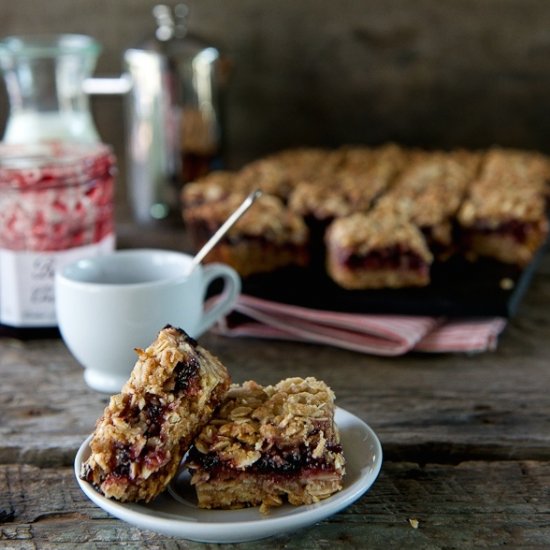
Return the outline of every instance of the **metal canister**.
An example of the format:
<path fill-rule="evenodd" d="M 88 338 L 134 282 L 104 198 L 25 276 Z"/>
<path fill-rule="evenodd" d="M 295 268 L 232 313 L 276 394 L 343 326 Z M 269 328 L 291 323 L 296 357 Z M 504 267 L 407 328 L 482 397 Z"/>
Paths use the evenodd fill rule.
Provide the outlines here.
<path fill-rule="evenodd" d="M 127 163 L 129 195 L 135 218 L 138 223 L 146 223 L 179 215 L 179 196 L 182 186 L 221 165 L 223 129 L 223 95 L 227 74 L 227 62 L 217 48 L 190 34 L 187 28 L 187 7 L 181 4 L 172 9 L 164 5 L 157 5 L 153 11 L 157 26 L 155 34 L 138 46 L 127 49 L 123 57 L 126 72 L 131 83 L 130 90 L 126 95 Z"/>

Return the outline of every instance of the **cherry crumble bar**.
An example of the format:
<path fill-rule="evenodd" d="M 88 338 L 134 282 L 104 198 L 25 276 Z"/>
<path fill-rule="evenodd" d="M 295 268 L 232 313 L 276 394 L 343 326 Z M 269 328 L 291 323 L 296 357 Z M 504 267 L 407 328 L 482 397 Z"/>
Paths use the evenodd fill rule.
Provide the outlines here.
<path fill-rule="evenodd" d="M 137 349 L 138 359 L 129 379 L 119 394 L 113 396 L 98 422 L 90 444 L 91 454 L 82 467 L 81 476 L 105 496 L 122 501 L 150 501 L 163 491 L 176 472 L 182 458 L 196 435 L 209 420 L 230 385 L 230 378 L 226 369 L 217 358 L 200 346 L 181 329 L 167 326 L 158 333 L 157 339 L 145 350 Z"/>
<path fill-rule="evenodd" d="M 450 253 L 453 245 L 453 222 L 467 189 L 469 183 L 476 175 L 479 163 L 479 154 L 458 151 L 453 154 L 417 153 L 389 191 L 379 200 L 374 209 L 384 215 L 390 217 L 400 216 L 417 226 L 422 232 L 431 251 L 437 256 L 444 257 Z"/>
<path fill-rule="evenodd" d="M 309 237 L 308 229 L 302 218 L 286 208 L 281 200 L 273 195 L 263 195 L 258 198 L 253 207 L 242 216 L 207 256 L 207 262 L 218 261 L 233 266 L 242 276 L 263 272 L 290 265 L 307 265 L 309 257 L 308 243 Z M 245 194 L 235 193 L 223 200 L 208 202 L 186 210 L 184 218 L 189 228 L 189 232 L 197 246 L 202 246 L 208 239 L 238 207 L 245 198 Z"/>
<path fill-rule="evenodd" d="M 368 288 L 395 288 L 407 286 L 426 286 L 429 282 L 429 272 L 433 257 L 426 244 L 421 232 L 416 226 L 399 216 L 393 216 L 374 212 L 370 214 L 357 213 L 347 217 L 336 219 L 328 228 L 325 236 L 327 252 L 326 265 L 328 273 L 334 281 L 344 288 L 352 290 Z"/>
<path fill-rule="evenodd" d="M 336 218 L 346 216 L 356 212 L 367 212 L 376 200 L 390 188 L 406 156 L 402 149 L 394 145 L 389 145 L 376 150 L 365 148 L 343 148 L 340 153 L 341 161 L 329 171 L 325 171 L 321 174 L 312 175 L 297 182 L 288 198 L 289 209 L 306 218 L 322 222 L 329 222 Z"/>
<path fill-rule="evenodd" d="M 459 211 L 457 216 L 461 229 L 462 237 L 470 257 L 485 256 L 493 258 L 499 261 L 524 267 L 531 261 L 538 250 L 545 244 L 549 230 L 547 214 L 548 182 L 550 178 L 550 165 L 542 155 L 514 150 L 504 150 L 496 148 L 489 151 L 486 155 L 478 178 L 470 184 L 468 194 Z"/>
<path fill-rule="evenodd" d="M 260 512 L 266 512 L 271 507 L 280 506 L 285 500 L 294 505 L 310 504 L 326 498 L 342 489 L 342 479 L 345 472 L 345 463 L 338 431 L 334 421 L 334 394 L 324 382 L 309 377 L 285 379 L 273 386 L 263 387 L 253 381 L 231 387 L 218 411 L 196 438 L 185 462 L 192 475 L 191 483 L 195 486 L 199 507 L 229 509 L 260 505 Z"/>

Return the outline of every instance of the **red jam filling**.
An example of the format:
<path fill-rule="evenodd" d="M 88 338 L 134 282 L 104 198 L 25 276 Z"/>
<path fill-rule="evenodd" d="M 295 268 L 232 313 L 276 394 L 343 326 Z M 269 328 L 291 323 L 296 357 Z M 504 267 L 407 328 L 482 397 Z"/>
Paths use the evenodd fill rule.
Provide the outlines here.
<path fill-rule="evenodd" d="M 343 251 L 339 259 L 341 263 L 350 269 L 371 269 L 376 270 L 385 269 L 411 271 L 422 271 L 427 268 L 427 264 L 420 256 L 409 250 L 397 245 L 397 246 L 374 250 L 365 255 L 356 254 Z"/>

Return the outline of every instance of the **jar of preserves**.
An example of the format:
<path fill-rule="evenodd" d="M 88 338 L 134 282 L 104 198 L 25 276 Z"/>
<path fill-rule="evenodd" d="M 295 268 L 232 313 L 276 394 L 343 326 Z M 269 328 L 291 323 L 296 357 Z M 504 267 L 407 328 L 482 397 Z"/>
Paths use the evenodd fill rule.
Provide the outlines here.
<path fill-rule="evenodd" d="M 63 141 L 37 144 L 0 144 L 0 324 L 5 332 L 14 332 L 18 337 L 33 333 L 38 329 L 52 329 L 56 327 L 54 292 L 54 277 L 56 269 L 68 262 L 112 251 L 115 247 L 114 214 L 114 184 L 116 164 L 111 148 L 104 144 L 70 144 Z"/>

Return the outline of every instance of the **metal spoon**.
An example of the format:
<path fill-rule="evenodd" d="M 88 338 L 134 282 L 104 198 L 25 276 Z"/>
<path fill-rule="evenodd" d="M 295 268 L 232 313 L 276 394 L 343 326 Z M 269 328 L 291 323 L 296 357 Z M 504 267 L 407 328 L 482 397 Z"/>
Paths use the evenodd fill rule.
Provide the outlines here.
<path fill-rule="evenodd" d="M 262 191 L 258 189 L 249 194 L 241 204 L 229 217 L 212 236 L 193 258 L 190 265 L 189 274 L 199 264 L 226 233 L 250 207 L 262 193 Z"/>

